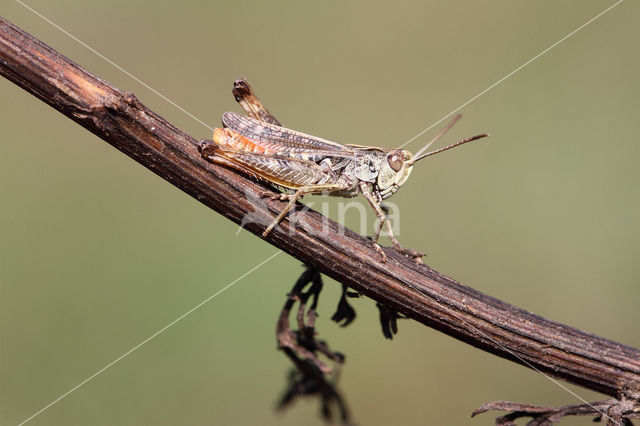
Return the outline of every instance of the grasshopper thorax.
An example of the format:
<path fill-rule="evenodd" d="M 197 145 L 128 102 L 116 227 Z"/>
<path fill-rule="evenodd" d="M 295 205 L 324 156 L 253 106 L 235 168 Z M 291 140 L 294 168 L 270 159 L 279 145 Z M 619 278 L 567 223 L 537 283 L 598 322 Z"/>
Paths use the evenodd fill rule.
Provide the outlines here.
<path fill-rule="evenodd" d="M 382 161 L 377 179 L 377 184 L 380 194 L 383 199 L 387 198 L 394 194 L 398 190 L 400 186 L 406 182 L 413 168 L 413 154 L 406 150 L 398 149 L 387 151 Z"/>

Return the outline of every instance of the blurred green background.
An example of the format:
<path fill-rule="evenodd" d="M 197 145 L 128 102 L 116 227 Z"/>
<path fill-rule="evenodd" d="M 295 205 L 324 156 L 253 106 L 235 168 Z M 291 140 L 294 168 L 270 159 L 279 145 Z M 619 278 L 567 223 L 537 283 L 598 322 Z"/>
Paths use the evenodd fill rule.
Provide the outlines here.
<path fill-rule="evenodd" d="M 400 238 L 406 246 L 426 251 L 429 265 L 479 290 L 556 321 L 562 322 L 636 347 L 640 346 L 640 284 L 639 109 L 638 4 L 628 0 L 463 109 L 464 117 L 441 144 L 488 130 L 492 138 L 419 163 L 408 183 L 392 200 L 402 208 Z M 247 77 L 265 103 L 287 126 L 341 142 L 396 147 L 614 3 L 602 1 L 299 2 L 108 1 L 98 2 L 30 0 L 27 4 L 213 127 L 225 110 L 239 110 L 230 92 L 233 79 Z M 17 424 L 277 251 L 272 247 L 222 218 L 8 81 L 0 79 L 1 290 L 1 424 Z M 300 263 L 283 253 L 32 420 L 32 425 L 176 425 L 320 424 L 317 401 L 304 400 L 283 414 L 273 411 L 290 365 L 276 347 L 273 328 L 286 293 L 301 271 Z M 404 320 L 394 341 L 383 340 L 372 300 L 354 300 L 359 318 L 345 330 L 328 321 L 339 297 L 339 285 L 328 280 L 320 305 L 319 333 L 348 358 L 339 384 L 358 423 L 364 425 L 492 425 L 492 413 L 471 420 L 468 413 L 486 401 L 504 399 L 539 404 L 572 404 L 580 400 L 541 375 L 483 352 L 418 324 Z M 17 3 L 5 1 L 0 14 L 115 86 L 135 93 L 148 106 L 197 138 L 208 137 L 209 130 Z M 603 395 L 566 385 L 585 400 L 601 400 Z M 439 126 L 407 147 L 415 152 L 436 132 Z M 590 419 L 572 419 L 562 424 L 590 424 Z"/>

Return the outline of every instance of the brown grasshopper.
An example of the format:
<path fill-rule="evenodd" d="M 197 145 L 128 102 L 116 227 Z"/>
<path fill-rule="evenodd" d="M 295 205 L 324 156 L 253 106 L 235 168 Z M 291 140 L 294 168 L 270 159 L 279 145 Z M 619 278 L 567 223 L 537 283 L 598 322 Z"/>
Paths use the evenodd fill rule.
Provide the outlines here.
<path fill-rule="evenodd" d="M 282 127 L 278 121 L 259 101 L 245 80 L 237 80 L 234 84 L 233 94 L 248 116 L 226 111 L 222 117 L 224 128 L 215 128 L 212 140 L 201 140 L 200 150 L 202 157 L 210 161 L 228 166 L 252 177 L 262 180 L 283 191 L 283 193 L 262 193 L 274 199 L 288 200 L 288 204 L 263 232 L 263 238 L 284 218 L 298 200 L 305 195 L 325 193 L 345 197 L 354 197 L 362 193 L 376 213 L 378 219 L 373 236 L 374 247 L 385 263 L 387 257 L 378 242 L 383 223 L 387 224 L 389 238 L 398 250 L 417 259 L 423 256 L 412 250 L 405 249 L 394 236 L 381 204 L 383 200 L 393 195 L 407 180 L 416 162 L 420 160 L 489 135 L 484 133 L 430 152 L 424 152 L 462 117 L 457 116 L 427 144 L 415 154 L 403 149 L 386 150 L 382 148 L 349 144 L 344 145 Z"/>

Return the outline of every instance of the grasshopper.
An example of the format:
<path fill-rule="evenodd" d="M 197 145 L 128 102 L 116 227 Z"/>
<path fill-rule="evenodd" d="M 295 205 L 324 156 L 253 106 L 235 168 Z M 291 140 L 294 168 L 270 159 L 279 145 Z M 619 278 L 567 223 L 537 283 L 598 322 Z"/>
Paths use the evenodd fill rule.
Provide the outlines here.
<path fill-rule="evenodd" d="M 222 117 L 223 128 L 214 129 L 213 140 L 202 140 L 199 149 L 202 157 L 209 161 L 221 164 L 268 183 L 283 191 L 282 193 L 262 193 L 261 195 L 289 202 L 261 235 L 265 238 L 288 213 L 299 199 L 305 195 L 326 193 L 337 196 L 355 197 L 361 192 L 373 209 L 378 219 L 374 230 L 373 245 L 385 263 L 387 257 L 378 242 L 382 227 L 386 223 L 389 237 L 396 249 L 419 260 L 423 255 L 403 247 L 393 234 L 391 226 L 386 217 L 381 201 L 392 196 L 406 182 L 416 162 L 425 158 L 484 137 L 489 134 L 477 135 L 436 150 L 425 152 L 434 143 L 461 118 L 459 114 L 415 155 L 404 149 L 384 149 L 376 147 L 338 143 L 282 127 L 279 122 L 260 102 L 247 82 L 241 79 L 234 82 L 233 94 L 248 116 L 226 111 Z"/>

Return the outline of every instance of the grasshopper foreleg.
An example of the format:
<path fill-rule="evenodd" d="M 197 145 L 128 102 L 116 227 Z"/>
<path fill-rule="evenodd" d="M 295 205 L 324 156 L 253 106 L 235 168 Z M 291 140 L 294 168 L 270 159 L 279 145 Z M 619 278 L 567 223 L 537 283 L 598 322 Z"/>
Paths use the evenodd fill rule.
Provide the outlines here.
<path fill-rule="evenodd" d="M 372 192 L 371 188 L 371 184 L 361 181 L 359 184 L 362 192 L 364 196 L 367 200 L 373 209 L 378 219 L 376 223 L 374 233 L 373 240 L 373 245 L 375 250 L 381 255 L 382 261 L 384 264 L 387 260 L 387 257 L 378 242 L 382 227 L 386 220 L 388 222 L 387 218 L 378 201 Z"/>
<path fill-rule="evenodd" d="M 383 263 L 388 259 L 378 242 L 382 227 L 386 224 L 388 232 L 388 235 L 393 244 L 395 249 L 404 254 L 412 258 L 418 263 L 422 263 L 421 259 L 424 255 L 414 250 L 403 247 L 395 236 L 394 236 L 391 224 L 386 215 L 386 210 L 379 200 L 381 198 L 376 196 L 372 191 L 371 185 L 365 182 L 360 182 L 360 187 L 363 194 L 373 209 L 378 219 L 374 231 L 373 241 L 375 250 L 381 255 Z"/>
<path fill-rule="evenodd" d="M 414 259 L 416 263 L 423 264 L 422 259 L 425 255 L 424 254 L 412 249 L 406 248 L 402 245 L 394 235 L 390 221 L 386 217 L 386 224 L 387 226 L 389 239 L 391 240 L 395 248 L 402 253 Z M 381 209 L 382 209 L 386 216 L 388 213 L 388 209 L 382 204 L 380 204 Z"/>

